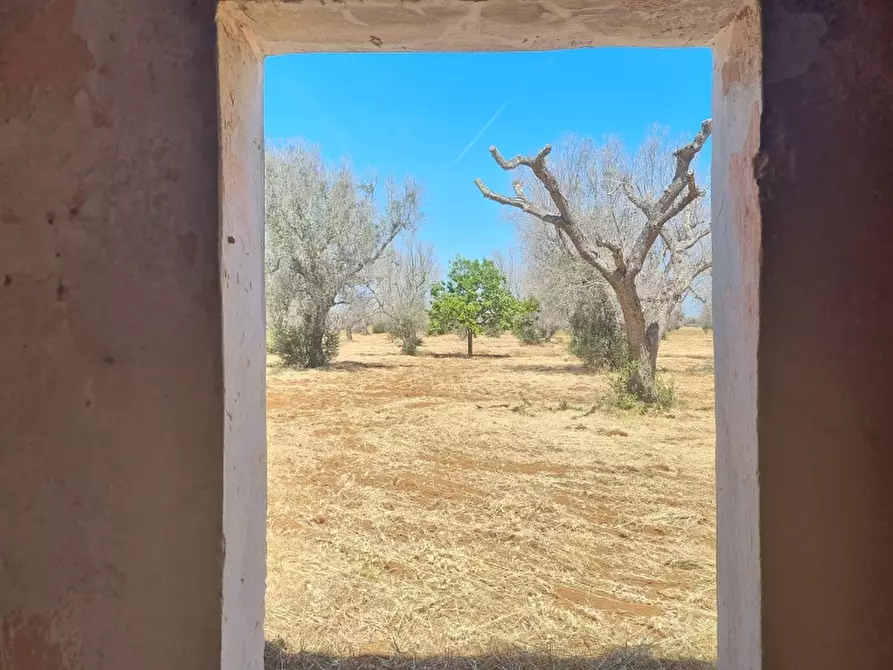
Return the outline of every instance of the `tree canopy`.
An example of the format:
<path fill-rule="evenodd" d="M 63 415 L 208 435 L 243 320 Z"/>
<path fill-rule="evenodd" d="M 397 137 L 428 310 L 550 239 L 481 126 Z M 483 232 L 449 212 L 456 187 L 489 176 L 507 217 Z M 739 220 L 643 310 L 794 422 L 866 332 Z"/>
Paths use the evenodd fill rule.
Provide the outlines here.
<path fill-rule="evenodd" d="M 301 143 L 294 143 L 279 147 L 270 147 L 266 153 L 265 181 L 266 259 L 267 309 L 274 331 L 293 330 L 293 339 L 307 342 L 300 350 L 307 354 L 302 365 L 317 368 L 328 361 L 324 346 L 332 308 L 347 305 L 360 287 L 368 283 L 370 271 L 400 233 L 413 229 L 421 218 L 419 188 L 411 179 L 407 179 L 401 189 L 392 179 L 385 182 L 385 194 L 380 194 L 375 180 L 360 181 L 348 165 L 328 166 L 317 149 Z"/>
<path fill-rule="evenodd" d="M 440 333 L 460 328 L 466 331 L 468 340 L 468 355 L 473 355 L 473 337 L 485 332 L 504 331 L 511 327 L 513 318 L 522 307 L 521 303 L 509 290 L 505 276 L 491 260 L 473 260 L 457 257 L 450 265 L 447 279 L 431 287 L 431 330 Z"/>

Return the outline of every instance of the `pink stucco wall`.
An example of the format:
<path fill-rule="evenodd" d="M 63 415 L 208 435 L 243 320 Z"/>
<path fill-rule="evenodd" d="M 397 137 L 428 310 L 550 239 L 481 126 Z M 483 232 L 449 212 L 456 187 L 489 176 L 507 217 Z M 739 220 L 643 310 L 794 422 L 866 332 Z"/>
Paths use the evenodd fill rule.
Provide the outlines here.
<path fill-rule="evenodd" d="M 224 415 L 219 229 L 215 2 L 209 0 L 9 0 L 0 12 L 0 667 L 7 670 L 219 668 L 221 642 L 221 577 Z"/>
<path fill-rule="evenodd" d="M 715 36 L 713 178 L 717 412 L 718 577 L 720 669 L 893 668 L 891 589 L 893 438 L 888 391 L 893 372 L 889 343 L 893 297 L 889 268 L 893 118 L 890 113 L 893 13 L 887 3 L 864 0 L 765 0 L 757 5 L 705 1 L 620 3 L 597 0 L 584 9 L 567 0 L 541 6 L 425 0 L 413 5 L 386 0 L 364 4 L 360 25 L 348 10 L 313 7 L 310 33 L 298 3 L 226 3 L 232 12 L 217 24 L 214 0 L 7 0 L 0 22 L 0 668 L 14 670 L 257 668 L 262 644 L 264 534 L 261 54 L 270 45 L 280 50 L 307 42 L 353 49 L 533 48 L 615 43 L 704 43 L 705 25 L 726 26 Z"/>

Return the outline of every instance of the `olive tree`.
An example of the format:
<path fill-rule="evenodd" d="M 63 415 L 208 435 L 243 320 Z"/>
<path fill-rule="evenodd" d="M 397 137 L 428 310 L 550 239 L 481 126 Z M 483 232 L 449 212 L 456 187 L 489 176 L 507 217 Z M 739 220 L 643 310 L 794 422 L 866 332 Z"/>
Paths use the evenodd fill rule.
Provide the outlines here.
<path fill-rule="evenodd" d="M 538 321 L 543 328 L 553 331 L 570 328 L 573 316 L 583 304 L 589 304 L 596 297 L 605 296 L 604 281 L 594 268 L 570 255 L 552 230 L 540 224 L 534 226 L 524 217 L 517 217 L 523 260 L 521 282 L 523 296 L 535 299 L 540 306 L 537 316 Z M 615 309 L 614 300 L 609 307 Z"/>
<path fill-rule="evenodd" d="M 365 286 L 357 285 L 345 290 L 339 297 L 338 304 L 330 311 L 330 319 L 334 328 L 345 331 L 346 339 L 352 341 L 354 332 L 364 330 L 368 325 L 375 310 L 375 304 L 371 293 Z"/>
<path fill-rule="evenodd" d="M 291 327 L 297 336 L 306 340 L 304 366 L 314 368 L 328 363 L 324 342 L 329 332 L 327 322 L 332 307 L 346 303 L 346 293 L 354 287 L 368 282 L 367 272 L 382 256 L 398 234 L 414 227 L 420 218 L 419 189 L 409 178 L 400 189 L 392 179 L 386 182 L 383 194 L 379 193 L 375 180 L 359 181 L 348 165 L 330 166 L 325 163 L 317 150 L 302 143 L 292 143 L 269 149 L 266 154 L 265 179 L 266 262 L 269 307 L 275 308 L 270 324 Z"/>
<path fill-rule="evenodd" d="M 693 288 L 699 278 L 711 268 L 709 246 L 710 222 L 703 204 L 704 191 L 696 184 L 694 161 L 711 134 L 712 124 L 706 120 L 692 140 L 671 153 L 661 135 L 653 133 L 634 156 L 628 156 L 617 141 L 600 146 L 590 140 L 569 140 L 561 148 L 556 166 L 547 160 L 553 148 L 549 144 L 532 157 L 520 155 L 506 160 L 495 146 L 489 151 L 501 169 L 517 174 L 511 197 L 491 190 L 479 178 L 475 183 L 484 197 L 522 212 L 527 220 L 551 227 L 558 245 L 593 269 L 610 289 L 621 311 L 629 356 L 635 368 L 629 379 L 629 390 L 646 403 L 656 397 L 655 377 L 656 361 L 662 331 L 674 309 Z"/>
<path fill-rule="evenodd" d="M 438 269 L 433 247 L 410 237 L 402 246 L 390 248 L 377 265 L 374 282 L 370 288 L 373 302 L 383 317 L 389 336 L 401 343 L 401 353 L 413 355 L 421 342 L 421 335 L 427 331 L 429 320 L 427 308 L 429 287 L 437 279 Z"/>

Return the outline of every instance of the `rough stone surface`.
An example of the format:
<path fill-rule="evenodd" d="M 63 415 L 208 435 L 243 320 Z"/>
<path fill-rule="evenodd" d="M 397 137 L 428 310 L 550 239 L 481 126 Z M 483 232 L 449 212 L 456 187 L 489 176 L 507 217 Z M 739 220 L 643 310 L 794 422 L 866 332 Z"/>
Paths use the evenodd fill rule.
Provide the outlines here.
<path fill-rule="evenodd" d="M 762 0 L 765 58 L 764 112 L 757 169 L 763 222 L 759 358 L 759 456 L 760 460 L 763 665 L 767 670 L 893 669 L 893 427 L 890 388 L 893 377 L 893 276 L 889 261 L 893 240 L 893 40 L 893 4 L 868 0 Z"/>
<path fill-rule="evenodd" d="M 215 3 L 209 0 L 6 0 L 0 13 L 0 425 L 0 666 L 5 670 L 218 669 L 221 643 L 221 565 L 224 413 L 218 234 L 219 229 Z"/>
<path fill-rule="evenodd" d="M 378 52 L 411 51 L 484 51 L 537 50 L 612 45 L 705 45 L 731 20 L 744 3 L 740 0 L 514 0 L 364 0 L 286 2 L 271 0 L 226 0 L 223 4 L 228 12 L 238 15 L 248 30 L 255 34 L 266 52 L 271 54 L 308 51 L 363 51 Z"/>

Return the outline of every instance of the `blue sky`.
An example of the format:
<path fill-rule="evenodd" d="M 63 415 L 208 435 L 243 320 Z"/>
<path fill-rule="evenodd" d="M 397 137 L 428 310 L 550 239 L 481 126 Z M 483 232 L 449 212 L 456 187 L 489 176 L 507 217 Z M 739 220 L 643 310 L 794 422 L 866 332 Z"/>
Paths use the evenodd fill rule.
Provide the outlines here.
<path fill-rule="evenodd" d="M 376 169 L 380 175 L 413 176 L 422 184 L 424 217 L 419 237 L 434 244 L 443 268 L 453 256 L 483 257 L 514 246 L 514 232 L 498 204 L 484 200 L 472 182 L 478 176 L 495 189 L 510 190 L 508 176 L 493 163 L 487 148 L 495 143 L 505 156 L 533 152 L 569 133 L 599 138 L 618 134 L 631 149 L 640 142 L 653 122 L 669 127 L 671 136 L 694 133 L 711 110 L 711 53 L 709 49 L 636 49 L 607 48 L 537 53 L 419 54 L 299 54 L 265 59 L 265 133 L 268 141 L 301 138 L 319 146 L 327 160 L 347 158 L 362 175 Z M 710 167 L 707 154 L 700 164 L 703 171 Z"/>

